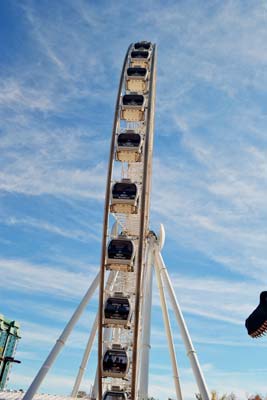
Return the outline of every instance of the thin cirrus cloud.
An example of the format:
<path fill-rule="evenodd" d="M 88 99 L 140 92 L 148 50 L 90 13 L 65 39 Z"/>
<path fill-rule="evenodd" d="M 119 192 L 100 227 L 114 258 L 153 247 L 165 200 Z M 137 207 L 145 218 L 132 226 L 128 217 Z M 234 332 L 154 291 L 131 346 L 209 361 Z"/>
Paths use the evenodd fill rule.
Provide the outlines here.
<path fill-rule="evenodd" d="M 89 273 L 75 271 L 71 271 L 60 269 L 55 266 L 38 265 L 24 260 L 10 259 L 1 259 L 0 262 L 3 277 L 1 281 L 1 285 L 3 288 L 11 285 L 14 291 L 21 291 L 29 293 L 41 293 L 53 295 L 56 297 L 75 298 L 81 298 L 82 294 L 86 291 L 89 285 L 94 279 L 97 270 L 95 266 L 88 268 Z M 11 276 L 20 276 L 20 280 L 13 280 Z"/>
<path fill-rule="evenodd" d="M 26 348 L 27 345 L 30 348 L 31 343 L 35 343 L 39 348 L 41 350 L 49 351 L 52 346 L 60 335 L 61 331 L 60 327 L 54 328 L 46 326 L 43 324 L 36 324 L 28 322 L 29 321 L 21 320 L 24 325 L 24 332 L 25 338 L 21 340 L 23 340 L 23 344 Z M 77 348 L 84 351 L 88 336 L 88 332 L 90 328 L 90 324 L 88 323 L 87 329 L 81 329 L 77 330 L 71 334 L 70 338 L 66 342 L 66 347 L 69 349 L 73 349 Z M 79 356 L 76 360 L 78 361 Z"/>
<path fill-rule="evenodd" d="M 23 30 L 21 51 L 14 54 L 12 65 L 3 63 L 0 82 L 1 152 L 1 227 L 6 235 L 1 235 L 0 244 L 7 255 L 0 260 L 2 294 L 9 288 L 10 309 L 5 299 L 3 314 L 21 313 L 33 303 L 32 313 L 21 319 L 26 348 L 22 352 L 30 352 L 30 342 L 35 343 L 31 350 L 35 355 L 42 343 L 48 348 L 58 334 L 57 328 L 50 330 L 53 318 L 62 325 L 74 307 L 97 272 L 99 257 L 95 260 L 95 248 L 100 238 L 107 160 L 108 148 L 117 86 L 124 53 L 129 43 L 144 38 L 158 43 L 158 70 L 153 194 L 151 200 L 151 229 L 156 229 L 160 221 L 165 224 L 167 235 L 165 250 L 171 277 L 195 343 L 203 358 L 209 386 L 224 392 L 235 391 L 242 398 L 254 388 L 264 389 L 264 372 L 257 375 L 250 369 L 247 374 L 238 365 L 231 376 L 222 353 L 230 348 L 241 364 L 246 358 L 236 350 L 248 346 L 250 357 L 262 365 L 254 344 L 246 341 L 244 321 L 265 285 L 266 255 L 266 119 L 266 55 L 263 49 L 266 43 L 265 12 L 262 2 L 230 1 L 198 4 L 194 1 L 164 4 L 160 1 L 136 3 L 130 13 L 127 4 L 90 3 L 83 1 L 66 1 L 46 7 L 37 2 L 24 0 L 19 6 L 16 26 Z M 155 371 L 151 378 L 151 395 L 161 399 L 174 395 L 169 371 L 159 376 Z M 53 372 L 44 389 L 61 392 L 62 387 L 71 388 L 72 380 Z M 154 321 L 154 346 L 165 354 L 167 345 L 158 323 Z M 190 398 L 197 389 L 183 365 L 181 370 L 184 383 L 185 398 Z M 83 320 L 69 347 L 81 350 L 87 321 Z M 35 372 L 29 363 L 29 376 L 13 373 L 17 385 L 24 385 Z M 154 301 L 156 317 L 159 313 L 159 298 L 155 293 Z M 43 322 L 37 314 L 40 308 L 47 315 Z M 20 254 L 14 253 L 17 242 L 21 242 Z M 209 349 L 217 347 L 217 356 Z"/>
<path fill-rule="evenodd" d="M 178 148 L 181 157 L 177 160 L 173 157 L 165 163 L 157 158 L 154 167 L 157 178 L 154 183 L 154 195 L 152 203 L 152 210 L 168 221 L 175 220 L 175 226 L 168 222 L 172 235 L 176 229 L 175 237 L 180 238 L 179 231 L 174 227 L 181 226 L 183 234 L 192 244 L 192 242 L 201 250 L 237 272 L 257 279 L 261 279 L 266 251 L 266 220 L 265 199 L 267 191 L 265 173 L 267 162 L 264 149 L 257 145 L 250 145 L 244 137 L 241 146 L 235 143 L 235 148 L 227 147 L 227 139 L 219 147 L 208 142 L 208 138 L 196 138 L 193 134 L 183 139 L 182 146 L 190 151 L 191 159 L 187 160 Z M 238 258 L 242 254 L 242 267 Z M 173 207 L 173 199 L 176 199 L 176 208 Z M 198 167 L 194 170 L 192 164 Z M 194 231 L 190 228 L 194 226 Z M 239 141 L 243 139 L 239 137 Z"/>
<path fill-rule="evenodd" d="M 2 223 L 9 226 L 13 226 L 16 225 L 24 227 L 29 227 L 33 229 L 45 231 L 49 233 L 61 236 L 67 238 L 83 242 L 84 243 L 88 243 L 93 240 L 100 241 L 99 236 L 85 230 L 79 229 L 81 230 L 75 229 L 66 229 L 51 223 L 39 219 L 29 218 L 24 218 L 20 219 L 15 217 L 10 217 L 10 218 L 2 220 Z"/>
<path fill-rule="evenodd" d="M 53 109 L 53 105 L 48 97 L 41 93 L 41 97 L 38 90 L 31 87 L 25 87 L 18 81 L 14 79 L 9 80 L 4 82 L 3 81 L 0 90 L 0 104 L 5 107 L 13 108 L 14 111 L 23 110 L 33 111 L 36 110 L 48 111 Z"/>
<path fill-rule="evenodd" d="M 101 199 L 103 198 L 103 187 L 106 175 L 106 166 L 104 162 L 99 160 L 98 155 L 106 151 L 106 140 L 99 139 L 88 129 L 73 129 L 69 128 L 52 130 L 48 128 L 40 130 L 38 126 L 28 128 L 24 127 L 19 129 L 21 133 L 20 135 L 14 134 L 18 127 L 15 126 L 4 136 L 0 146 L 5 156 L 1 159 L 2 169 L 0 176 L 0 188 L 6 192 L 36 195 L 48 194 L 57 196 L 62 195 L 67 195 L 71 197 Z M 94 140 L 93 144 L 90 142 Z"/>

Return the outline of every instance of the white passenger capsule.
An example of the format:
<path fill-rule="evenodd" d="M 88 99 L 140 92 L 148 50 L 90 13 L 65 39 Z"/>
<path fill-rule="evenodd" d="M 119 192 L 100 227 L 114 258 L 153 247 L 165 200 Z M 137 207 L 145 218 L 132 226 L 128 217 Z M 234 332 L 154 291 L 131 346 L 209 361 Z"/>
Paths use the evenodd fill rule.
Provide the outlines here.
<path fill-rule="evenodd" d="M 126 392 L 125 392 L 118 387 L 113 386 L 112 385 L 111 390 L 106 391 L 103 396 L 103 400 L 128 400 L 129 397 L 127 396 Z"/>
<path fill-rule="evenodd" d="M 113 344 L 111 349 L 107 349 L 103 356 L 102 363 L 102 376 L 105 377 L 119 378 L 123 378 L 127 375 L 129 367 L 129 358 L 127 354 L 126 349 L 122 347 L 118 344 Z"/>
<path fill-rule="evenodd" d="M 134 268 L 135 251 L 135 247 L 133 241 L 124 236 L 120 236 L 116 239 L 112 239 L 109 243 L 107 251 L 106 265 L 106 269 L 111 270 L 116 270 L 132 272 Z"/>
<path fill-rule="evenodd" d="M 144 121 L 145 115 L 145 99 L 143 95 L 138 94 L 134 93 L 135 94 L 127 94 L 121 97 L 121 118 L 130 122 L 133 122 Z"/>
<path fill-rule="evenodd" d="M 143 41 L 141 41 L 134 44 L 134 49 L 137 50 L 150 50 L 151 48 L 151 42 Z"/>
<path fill-rule="evenodd" d="M 137 162 L 141 160 L 142 145 L 143 141 L 141 135 L 131 130 L 129 130 L 119 134 L 117 137 L 116 154 L 116 158 L 118 161 L 127 162 Z"/>
<path fill-rule="evenodd" d="M 135 67 L 137 66 L 147 68 L 148 66 L 149 61 L 150 57 L 150 51 L 146 50 L 133 50 L 130 55 L 131 59 L 130 61 L 131 65 L 131 67 Z"/>
<path fill-rule="evenodd" d="M 129 328 L 130 326 L 131 312 L 131 308 L 129 298 L 119 292 L 115 292 L 114 295 L 107 298 L 105 303 L 104 310 L 104 325 L 108 327 L 120 327 Z"/>
<path fill-rule="evenodd" d="M 113 213 L 136 214 L 138 211 L 138 189 L 136 184 L 131 182 L 129 179 L 124 179 L 120 182 L 116 182 L 112 187 L 111 200 L 110 211 Z"/>
<path fill-rule="evenodd" d="M 146 68 L 138 67 L 131 67 L 127 69 L 126 78 L 126 90 L 133 92 L 145 92 L 147 91 L 148 77 L 148 71 Z"/>

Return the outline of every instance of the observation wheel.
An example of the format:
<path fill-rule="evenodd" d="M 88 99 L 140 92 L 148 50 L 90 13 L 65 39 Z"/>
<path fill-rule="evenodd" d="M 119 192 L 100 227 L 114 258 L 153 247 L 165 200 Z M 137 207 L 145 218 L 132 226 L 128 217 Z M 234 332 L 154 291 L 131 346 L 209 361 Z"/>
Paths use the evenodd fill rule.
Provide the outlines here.
<path fill-rule="evenodd" d="M 149 229 L 149 214 L 152 162 L 155 96 L 156 66 L 156 45 L 149 42 L 142 41 L 129 46 L 125 57 L 120 80 L 115 111 L 108 168 L 104 217 L 99 295 L 98 358 L 97 378 L 98 384 L 98 399 L 115 400 L 137 399 L 140 365 L 140 338 L 142 334 L 142 325 L 146 269 L 144 268 L 150 236 Z"/>
<path fill-rule="evenodd" d="M 23 400 L 39 400 L 34 397 L 39 388 L 87 306 L 94 293 L 99 285 L 99 307 L 93 323 L 80 366 L 69 399 L 76 399 L 98 329 L 98 357 L 94 384 L 90 393 L 90 400 L 149 400 L 148 385 L 153 271 L 155 271 L 169 352 L 176 396 L 176 400 L 183 400 L 175 349 L 165 293 L 167 292 L 202 400 L 210 400 L 210 395 L 188 330 L 169 275 L 161 253 L 165 238 L 165 231 L 162 224 L 158 238 L 149 228 L 149 213 L 151 185 L 155 97 L 156 65 L 156 46 L 150 42 L 142 41 L 130 45 L 125 56 L 118 90 L 111 141 L 106 188 L 100 271 L 96 276 L 62 332 L 24 395 Z M 256 325 L 263 324 L 265 329 L 265 319 L 253 314 L 252 319 L 253 331 L 256 317 Z"/>

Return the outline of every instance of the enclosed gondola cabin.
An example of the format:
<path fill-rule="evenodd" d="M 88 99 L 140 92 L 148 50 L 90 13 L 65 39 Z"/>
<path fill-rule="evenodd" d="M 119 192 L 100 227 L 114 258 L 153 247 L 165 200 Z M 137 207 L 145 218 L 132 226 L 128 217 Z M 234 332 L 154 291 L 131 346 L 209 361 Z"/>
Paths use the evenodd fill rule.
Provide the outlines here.
<path fill-rule="evenodd" d="M 130 327 L 131 309 L 130 303 L 128 298 L 121 293 L 115 293 L 114 296 L 108 297 L 105 303 L 104 310 L 104 325 L 107 327 L 121 327 L 128 328 Z"/>
<path fill-rule="evenodd" d="M 134 44 L 134 49 L 137 50 L 150 50 L 151 48 L 151 42 L 143 41 L 139 42 L 138 42 Z"/>
<path fill-rule="evenodd" d="M 138 67 L 131 67 L 127 69 L 126 78 L 126 90 L 133 92 L 139 92 L 143 93 L 147 91 L 148 81 L 148 71 L 146 68 Z"/>
<path fill-rule="evenodd" d="M 116 159 L 119 161 L 126 162 L 137 162 L 141 160 L 142 144 L 143 141 L 141 135 L 130 130 L 125 132 L 120 133 L 117 137 L 116 155 Z"/>
<path fill-rule="evenodd" d="M 133 241 L 124 237 L 119 237 L 116 239 L 112 239 L 109 243 L 107 250 L 106 269 L 110 270 L 114 270 L 131 272 L 134 270 L 135 248 Z"/>
<path fill-rule="evenodd" d="M 135 67 L 137 66 L 145 68 L 147 69 L 150 56 L 150 52 L 147 50 L 133 50 L 131 53 L 130 58 L 131 56 L 130 64 L 131 62 L 131 67 Z"/>
<path fill-rule="evenodd" d="M 103 396 L 103 400 L 128 400 L 128 398 L 127 394 L 123 391 L 116 387 L 112 387 L 111 390 L 105 392 Z"/>
<path fill-rule="evenodd" d="M 135 122 L 144 121 L 145 107 L 145 99 L 143 95 L 137 94 L 127 94 L 123 96 L 122 95 L 121 104 L 121 119 L 126 120 L 130 122 Z"/>
<path fill-rule="evenodd" d="M 126 350 L 118 345 L 113 345 L 111 349 L 107 349 L 103 356 L 102 363 L 102 376 L 104 377 L 121 378 L 125 378 L 128 372 L 129 366 L 129 358 L 127 354 Z"/>
<path fill-rule="evenodd" d="M 113 213 L 136 214 L 138 211 L 138 190 L 136 184 L 127 179 L 123 179 L 122 181 L 114 184 L 112 188 L 111 199 L 110 211 Z"/>

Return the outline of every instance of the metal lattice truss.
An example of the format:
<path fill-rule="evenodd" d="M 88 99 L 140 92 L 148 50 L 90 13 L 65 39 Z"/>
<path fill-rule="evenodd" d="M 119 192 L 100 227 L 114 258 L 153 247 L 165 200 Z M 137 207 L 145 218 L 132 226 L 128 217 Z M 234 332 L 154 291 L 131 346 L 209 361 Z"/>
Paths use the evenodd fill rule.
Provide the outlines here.
<path fill-rule="evenodd" d="M 121 75 L 115 111 L 108 169 L 104 215 L 100 272 L 95 279 L 40 370 L 25 395 L 23 400 L 32 400 L 40 385 L 88 303 L 98 285 L 99 287 L 99 309 L 94 321 L 81 364 L 71 395 L 74 399 L 77 395 L 96 335 L 98 330 L 98 363 L 93 387 L 90 398 L 101 400 L 148 400 L 148 385 L 152 294 L 153 265 L 157 281 L 173 372 L 174 383 L 177 399 L 183 400 L 165 294 L 167 290 L 177 320 L 188 356 L 203 400 L 209 400 L 209 393 L 194 349 L 168 274 L 160 252 L 163 246 L 165 235 L 163 225 L 158 236 L 149 230 L 149 213 L 151 186 L 154 121 L 155 84 L 156 74 L 156 46 L 148 42 L 140 42 L 130 45 L 126 54 Z M 109 243 L 113 240 L 124 240 L 120 238 L 125 238 L 132 243 L 135 252 L 130 269 L 125 269 L 122 261 L 114 260 L 114 265 L 110 264 Z M 129 305 L 127 321 L 107 322 L 105 315 L 107 301 L 115 294 L 121 293 L 122 298 L 127 298 Z M 114 361 L 111 367 L 104 369 L 104 355 L 112 351 L 116 354 L 122 354 L 128 362 L 123 374 L 115 370 Z M 131 135 L 132 131 L 139 139 L 138 154 L 133 146 L 121 151 L 118 138 L 122 134 Z M 118 182 L 129 182 L 136 190 L 134 200 L 126 191 L 119 201 L 113 193 Z M 143 73 L 143 78 L 130 78 L 134 68 L 136 73 Z M 118 360 L 116 366 L 122 365 L 122 361 Z"/>

